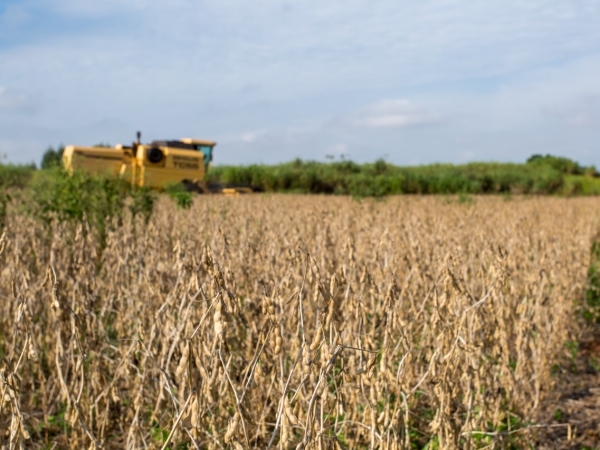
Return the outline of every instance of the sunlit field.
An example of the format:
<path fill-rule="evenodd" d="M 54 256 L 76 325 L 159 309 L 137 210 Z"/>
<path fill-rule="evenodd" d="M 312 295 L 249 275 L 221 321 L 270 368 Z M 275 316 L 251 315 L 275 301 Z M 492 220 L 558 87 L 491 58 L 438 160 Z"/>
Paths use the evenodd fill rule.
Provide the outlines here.
<path fill-rule="evenodd" d="M 121 223 L 112 223 L 105 240 L 83 222 L 40 221 L 11 204 L 7 211 L 0 246 L 0 362 L 1 371 L 0 442 L 8 448 L 305 449 L 519 448 L 538 443 L 540 406 L 556 386 L 555 367 L 563 363 L 577 327 L 576 307 L 586 290 L 591 245 L 600 225 L 600 200 L 593 198 L 512 197 L 392 197 L 379 201 L 320 196 L 255 195 L 235 197 L 197 196 L 190 210 L 178 209 L 172 200 L 161 197 L 148 223 L 125 214 Z"/>

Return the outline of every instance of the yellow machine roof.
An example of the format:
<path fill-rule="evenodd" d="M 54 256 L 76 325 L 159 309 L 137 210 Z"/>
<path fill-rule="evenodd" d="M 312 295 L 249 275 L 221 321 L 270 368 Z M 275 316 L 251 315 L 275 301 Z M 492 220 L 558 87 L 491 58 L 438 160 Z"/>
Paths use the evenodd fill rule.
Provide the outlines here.
<path fill-rule="evenodd" d="M 200 145 L 215 146 L 217 142 L 207 140 L 190 138 L 184 138 L 180 139 L 180 141 L 186 144 L 196 145 Z"/>

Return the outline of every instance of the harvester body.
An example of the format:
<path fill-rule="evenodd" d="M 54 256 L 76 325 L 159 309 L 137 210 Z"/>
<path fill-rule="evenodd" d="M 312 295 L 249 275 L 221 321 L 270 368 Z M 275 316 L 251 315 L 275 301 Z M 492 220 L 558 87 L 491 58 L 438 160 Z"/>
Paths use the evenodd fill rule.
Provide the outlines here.
<path fill-rule="evenodd" d="M 189 190 L 199 192 L 218 192 L 228 194 L 247 192 L 252 192 L 251 188 L 245 187 L 209 186 L 206 181 L 206 174 L 212 159 L 212 152 L 216 143 L 212 141 L 186 138 L 180 140 L 160 141 L 154 141 L 150 144 L 143 144 L 136 142 L 130 146 L 98 147 L 67 146 L 63 153 L 63 167 L 70 172 L 81 170 L 91 173 L 98 174 L 117 175 L 137 186 L 146 186 L 159 190 L 174 184 L 181 183 Z"/>

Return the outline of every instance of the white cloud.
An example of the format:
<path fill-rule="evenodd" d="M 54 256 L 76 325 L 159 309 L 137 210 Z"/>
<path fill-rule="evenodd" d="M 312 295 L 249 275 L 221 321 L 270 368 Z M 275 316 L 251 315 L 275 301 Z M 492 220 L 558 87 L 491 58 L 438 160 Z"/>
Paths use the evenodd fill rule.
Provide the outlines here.
<path fill-rule="evenodd" d="M 25 92 L 0 86 L 0 111 L 11 113 L 30 113 L 35 111 L 37 107 L 37 104 L 32 97 Z"/>
<path fill-rule="evenodd" d="M 174 0 L 162 3 L 151 0 L 108 0 L 101 2 L 21 0 L 0 12 L 0 86 L 11 87 L 0 94 L 0 133 L 15 145 L 7 150 L 11 158 L 30 160 L 34 137 L 40 156 L 46 145 L 60 143 L 127 142 L 139 128 L 148 139 L 195 135 L 219 140 L 218 153 L 230 162 L 281 161 L 304 155 L 319 158 L 342 142 L 354 158 L 368 160 L 389 152 L 397 162 L 441 160 L 461 160 L 466 151 L 478 159 L 521 159 L 521 151 L 559 152 L 561 148 L 590 150 L 598 142 L 597 107 L 570 104 L 573 98 L 600 91 L 600 0 L 565 2 L 561 0 L 494 0 L 474 2 L 467 0 L 424 0 L 417 2 L 350 0 L 302 0 L 285 4 L 268 0 Z M 555 108 L 560 114 L 544 114 L 543 108 Z M 587 67 L 572 64 L 579 59 L 589 61 Z M 585 127 L 585 137 L 571 135 Z"/>
<path fill-rule="evenodd" d="M 359 118 L 355 119 L 354 123 L 358 125 L 377 128 L 396 127 L 411 127 L 437 124 L 441 122 L 441 118 L 439 115 L 417 106 L 404 99 L 395 100 L 391 99 L 387 99 L 373 104 L 366 108 Z"/>
<path fill-rule="evenodd" d="M 570 116 L 566 120 L 568 124 L 577 126 L 586 127 L 596 127 L 600 126 L 600 117 L 587 114 L 582 112 Z"/>
<path fill-rule="evenodd" d="M 600 94 L 588 94 L 586 95 L 581 95 L 567 102 L 546 108 L 546 110 L 550 115 L 558 118 L 570 126 L 589 128 L 600 128 Z"/>
<path fill-rule="evenodd" d="M 348 150 L 348 145 L 345 143 L 337 143 L 329 148 L 329 149 L 333 155 L 341 155 L 345 154 Z"/>
<path fill-rule="evenodd" d="M 234 140 L 238 140 L 245 143 L 252 143 L 256 141 L 267 134 L 269 132 L 266 130 L 257 130 L 253 131 L 248 131 L 243 133 L 234 139 Z"/>

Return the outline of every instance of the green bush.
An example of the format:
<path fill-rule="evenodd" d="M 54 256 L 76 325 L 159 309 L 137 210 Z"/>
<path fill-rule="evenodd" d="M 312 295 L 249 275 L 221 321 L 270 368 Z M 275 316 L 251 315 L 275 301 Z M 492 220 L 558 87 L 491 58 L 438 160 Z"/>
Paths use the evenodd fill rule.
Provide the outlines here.
<path fill-rule="evenodd" d="M 158 196 L 151 188 L 145 187 L 129 186 L 129 195 L 131 199 L 130 203 L 128 207 L 131 213 L 133 219 L 138 216 L 142 217 L 147 225 L 154 210 L 154 205 Z"/>
<path fill-rule="evenodd" d="M 193 201 L 193 193 L 188 191 L 183 184 L 180 183 L 168 186 L 163 190 L 174 200 L 176 204 L 179 209 L 187 209 L 191 208 Z"/>
<path fill-rule="evenodd" d="M 117 224 L 122 224 L 122 215 L 125 208 L 127 199 L 130 198 L 129 207 L 133 216 L 142 215 L 147 222 L 152 212 L 155 199 L 155 195 L 150 189 L 133 187 L 127 182 L 119 178 L 107 176 L 91 175 L 84 172 L 76 172 L 71 175 L 58 167 L 47 170 L 35 178 L 32 184 L 34 206 L 33 213 L 42 220 L 49 224 L 54 220 L 73 222 L 80 222 L 85 221 L 90 227 L 98 232 L 103 246 L 108 231 L 115 218 Z"/>
<path fill-rule="evenodd" d="M 554 156 L 549 154 L 545 155 L 538 154 L 534 154 L 527 160 L 527 164 L 538 166 L 548 166 L 564 174 L 595 176 L 599 176 L 594 166 L 585 167 L 574 161 L 568 158 Z"/>
<path fill-rule="evenodd" d="M 367 197 L 381 197 L 383 196 L 402 193 L 402 183 L 403 179 L 400 177 L 394 177 L 382 175 L 370 176 L 363 174 L 358 174 L 349 178 L 348 193 L 356 198 Z"/>
<path fill-rule="evenodd" d="M 585 304 L 583 310 L 584 318 L 590 322 L 596 323 L 600 323 L 600 236 L 598 236 L 593 241 L 590 254 L 590 265 L 588 269 L 588 284 L 586 294 Z"/>
<path fill-rule="evenodd" d="M 600 195 L 600 177 L 591 177 L 587 175 L 564 175 L 564 184 L 560 192 L 565 195 Z"/>
<path fill-rule="evenodd" d="M 424 166 L 398 167 L 379 159 L 374 163 L 360 165 L 350 161 L 327 163 L 296 160 L 292 162 L 271 166 L 260 165 L 240 166 L 222 166 L 213 168 L 209 173 L 210 181 L 224 183 L 237 183 L 253 185 L 267 192 L 290 192 L 352 195 L 356 197 L 379 196 L 404 193 L 411 194 L 448 194 L 463 193 L 474 194 L 497 193 L 514 193 L 547 194 L 558 192 L 563 184 L 563 173 L 549 165 L 510 164 L 490 163 L 474 163 L 462 165 L 438 164 Z"/>
<path fill-rule="evenodd" d="M 0 190 L 0 236 L 4 228 L 8 203 L 11 199 L 11 198 L 6 191 L 7 190 Z"/>
<path fill-rule="evenodd" d="M 36 168 L 34 164 L 26 165 L 0 164 L 0 189 L 13 188 L 11 187 L 21 188 L 25 187 L 29 182 Z"/>

